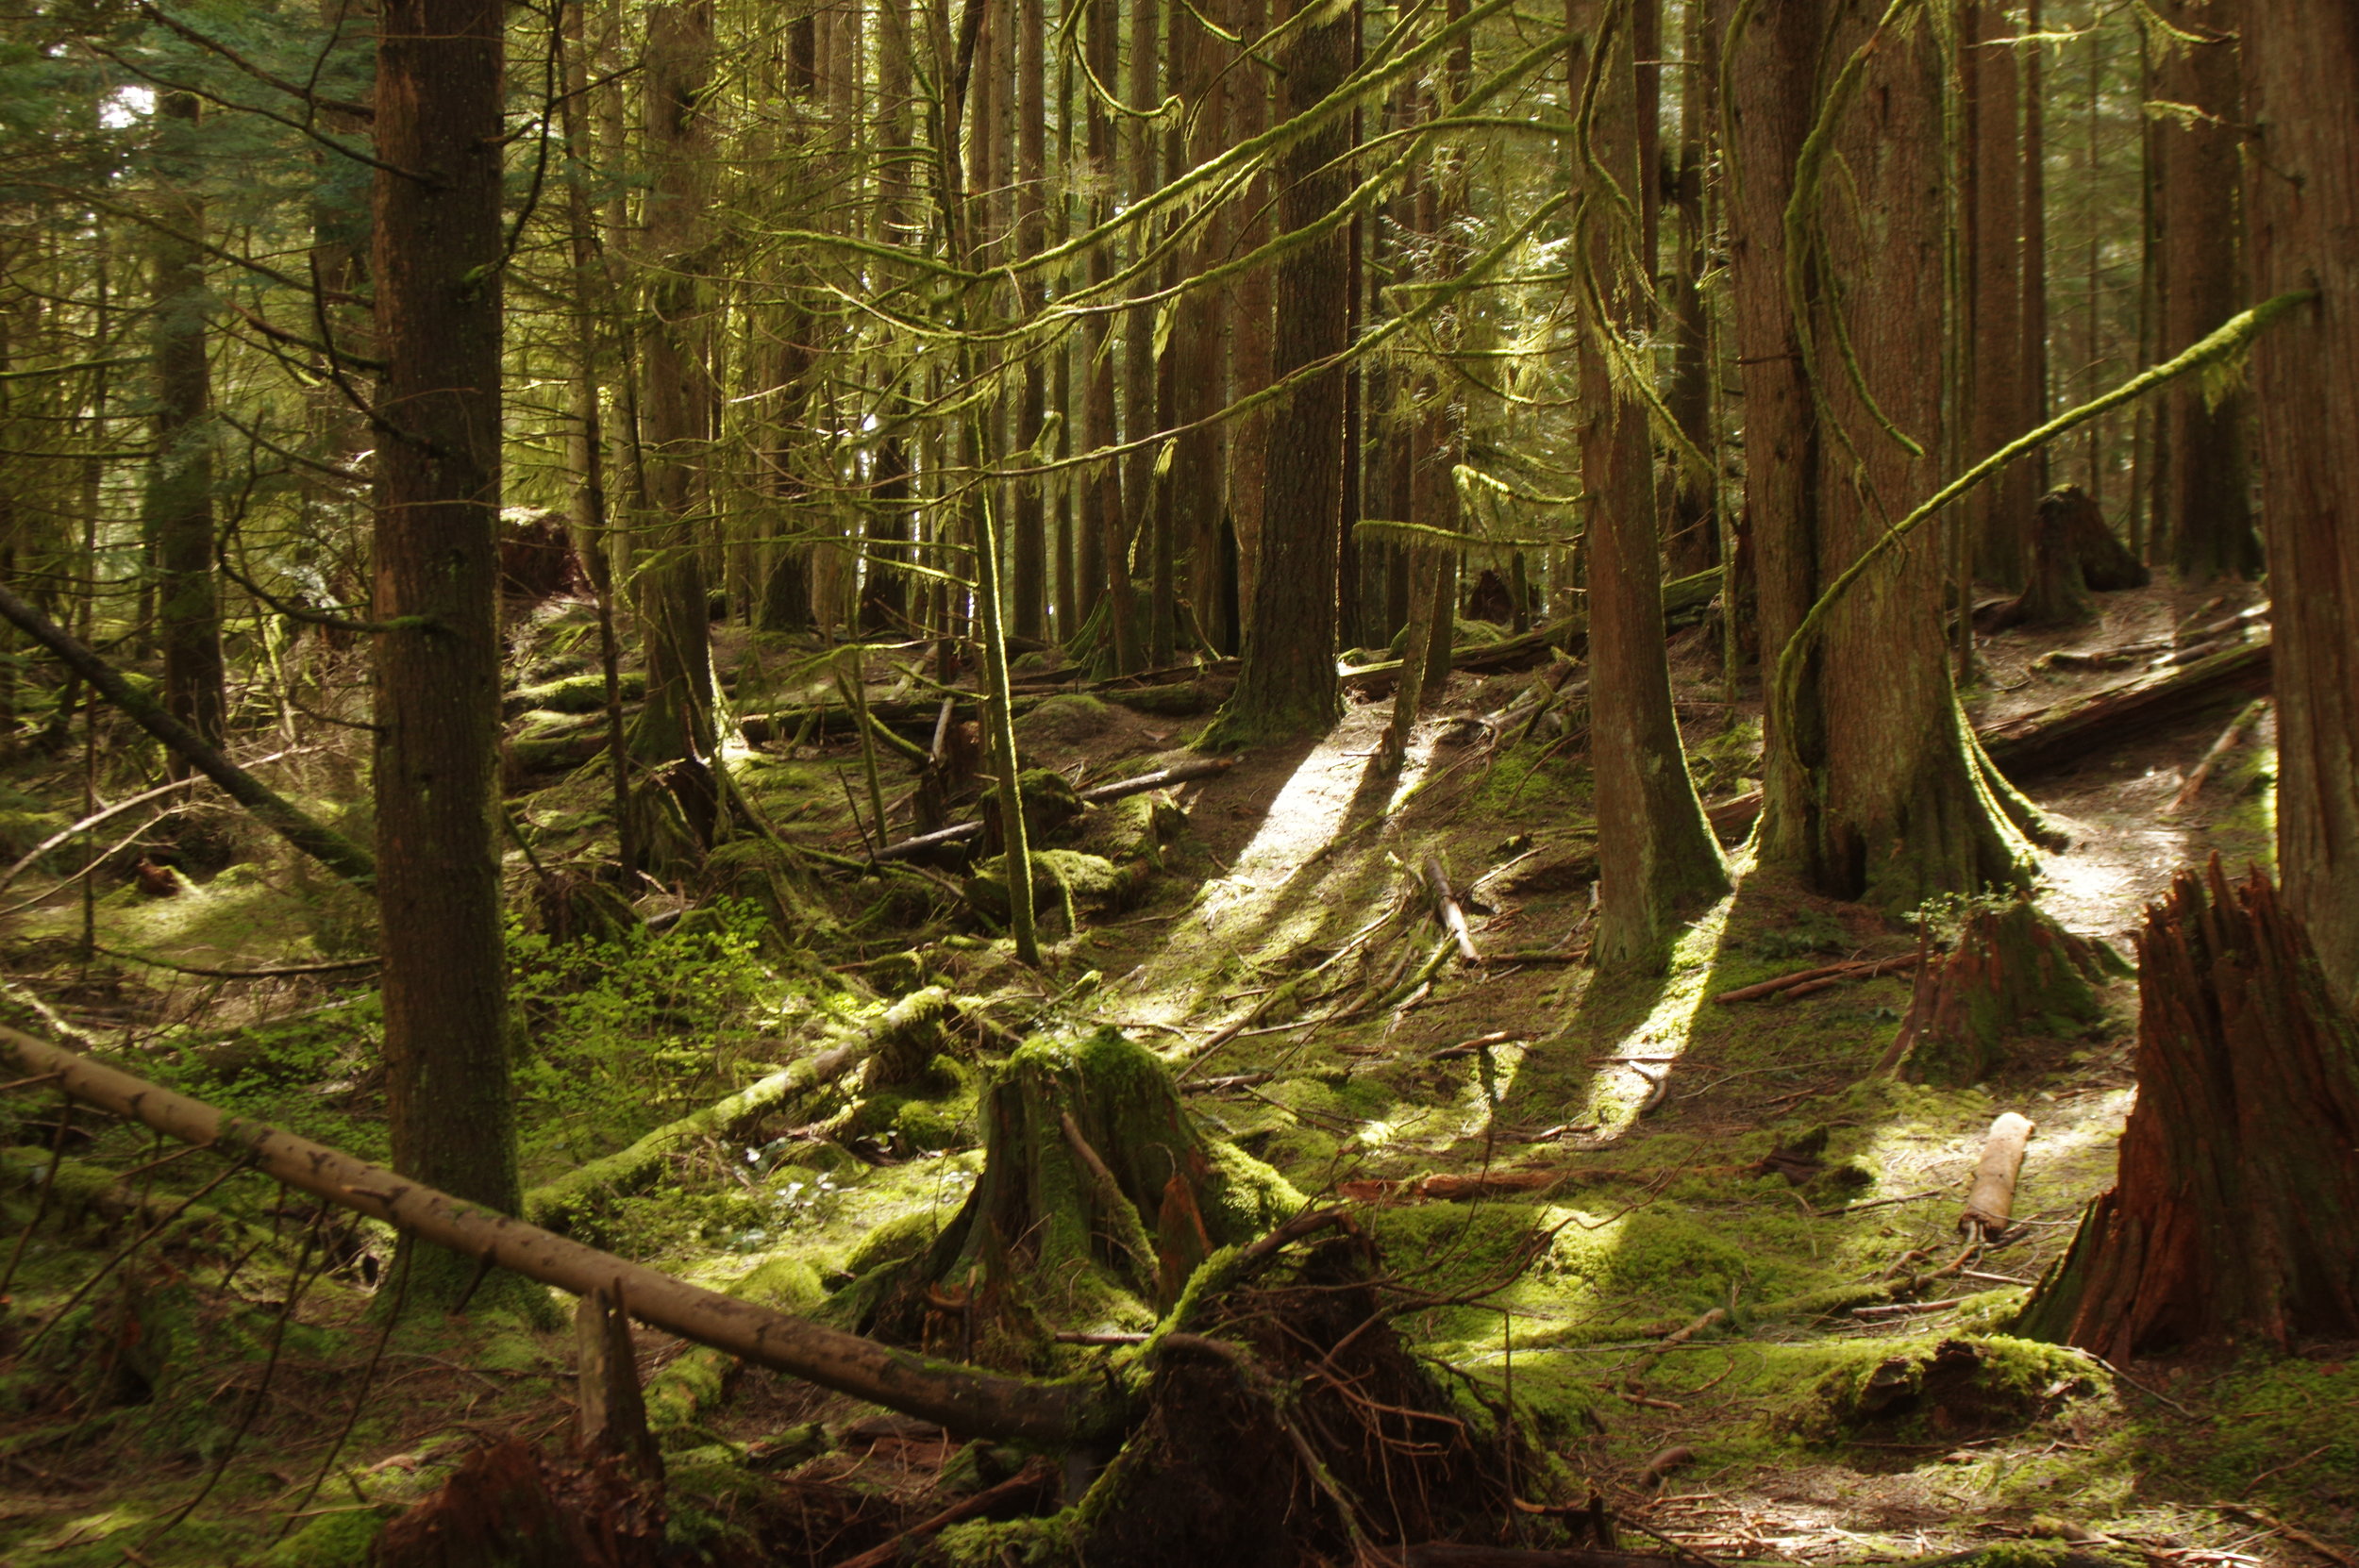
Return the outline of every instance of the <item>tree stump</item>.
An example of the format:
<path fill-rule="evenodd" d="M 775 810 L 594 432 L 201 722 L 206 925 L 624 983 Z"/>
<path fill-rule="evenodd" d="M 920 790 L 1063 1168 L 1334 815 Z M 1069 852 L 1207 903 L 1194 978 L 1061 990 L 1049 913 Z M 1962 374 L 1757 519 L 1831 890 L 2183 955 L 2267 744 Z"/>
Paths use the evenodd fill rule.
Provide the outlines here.
<path fill-rule="evenodd" d="M 2143 586 L 2150 579 L 2149 570 L 2113 535 L 2097 502 L 2077 485 L 2064 485 L 2049 492 L 2038 504 L 2033 533 L 2032 568 L 2022 594 L 1980 620 L 1983 630 L 1994 632 L 2016 626 L 2051 627 L 2077 625 L 2096 618 L 2094 593 Z"/>
<path fill-rule="evenodd" d="M 927 1249 L 875 1280 L 863 1329 L 992 1364 L 1027 1367 L 1043 1359 L 1051 1322 L 1144 1327 L 1177 1299 L 1197 1265 L 1217 1247 L 1248 1243 L 1301 1207 L 1301 1197 L 1275 1171 L 1200 1131 L 1161 1060 L 1110 1027 L 1077 1042 L 1034 1041 L 1012 1055 L 979 1107 L 985 1132 L 985 1169 L 958 1214 Z"/>
<path fill-rule="evenodd" d="M 2260 871 L 2232 888 L 2215 854 L 2202 876 L 2183 870 L 2166 899 L 2150 907 L 2139 940 L 2141 1014 L 2137 1057 L 2139 1094 L 2119 1145 L 2116 1183 L 2089 1205 L 2070 1250 L 2039 1283 L 2018 1324 L 2027 1336 L 2071 1343 L 2116 1360 L 2178 1348 L 2223 1348 L 2257 1337 L 2284 1349 L 2301 1337 L 2359 1338 L 2359 1027 L 2334 1004 L 2305 932 Z"/>
<path fill-rule="evenodd" d="M 1958 1086 L 1980 1081 L 2004 1060 L 2003 1041 L 2031 1020 L 2059 1020 L 2063 1026 L 2094 1023 L 2103 1012 L 2095 988 L 2120 967 L 2120 960 L 2104 944 L 2068 933 L 2039 911 L 2027 893 L 1999 910 L 1979 909 L 1966 919 L 1953 950 L 1945 956 L 1932 952 L 1929 927 L 1920 925 L 1920 950 L 1912 1002 L 1882 1064 L 1911 1081 Z"/>

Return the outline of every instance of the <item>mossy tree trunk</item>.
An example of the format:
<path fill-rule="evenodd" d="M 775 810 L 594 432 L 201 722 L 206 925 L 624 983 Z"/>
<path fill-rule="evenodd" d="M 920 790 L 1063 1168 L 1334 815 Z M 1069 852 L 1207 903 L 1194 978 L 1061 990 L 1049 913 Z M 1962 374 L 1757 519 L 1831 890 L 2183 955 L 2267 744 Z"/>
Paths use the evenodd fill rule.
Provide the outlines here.
<path fill-rule="evenodd" d="M 1937 483 L 1944 414 L 1935 346 L 1942 342 L 1944 253 L 1943 57 L 1932 25 L 1879 31 L 1883 6 L 1844 0 L 1831 7 L 1825 60 L 1839 62 L 1843 102 L 1819 106 L 1831 133 L 1811 144 L 1789 211 L 1762 213 L 1749 194 L 1733 209 L 1747 242 L 1739 271 L 1768 259 L 1769 227 L 1803 240 L 1805 256 L 1777 250 L 1790 283 L 1786 308 L 1806 317 L 1781 334 L 1772 309 L 1739 309 L 1741 359 L 1800 352 L 1819 469 L 1797 513 L 1757 513 L 1765 658 L 1822 592 Z M 1767 726 L 1762 856 L 1832 896 L 1908 909 L 1933 893 L 2026 883 L 2030 852 L 1984 782 L 1950 687 L 1941 609 L 1949 551 L 1939 527 L 1916 531 L 1834 608 L 1802 668 L 1792 716 Z M 1811 88 L 1813 54 L 1787 55 L 1781 69 L 1742 69 L 1770 40 L 1737 39 L 1737 127 L 1769 113 L 1764 95 Z M 1764 166 L 1743 157 L 1747 183 Z"/>
<path fill-rule="evenodd" d="M 1601 966 L 1658 968 L 1679 915 L 1727 889 L 1726 867 L 1685 766 L 1666 663 L 1653 467 L 1646 408 L 1609 356 L 1607 334 L 1632 333 L 1646 325 L 1643 259 L 1630 254 L 1641 236 L 1615 231 L 1610 180 L 1627 191 L 1640 187 L 1640 141 L 1634 134 L 1637 79 L 1632 30 L 1611 25 L 1612 7 L 1593 6 L 1574 13 L 1590 33 L 1573 51 L 1581 59 L 1582 100 L 1594 108 L 1593 154 L 1599 175 L 1583 202 L 1583 264 L 1609 320 L 1583 336 L 1580 349 L 1582 468 L 1589 492 L 1592 749 L 1597 781 L 1600 915 L 1593 954 Z"/>
<path fill-rule="evenodd" d="M 2139 940 L 2141 1012 L 2137 1058 L 2139 1096 L 2120 1142 L 2116 1183 L 2089 1206 L 2069 1253 L 2042 1281 L 2020 1320 L 2027 1335 L 2080 1345 L 2115 1360 L 2183 1347 L 2221 1348 L 2257 1338 L 2284 1349 L 2303 1337 L 2359 1338 L 2359 1027 L 2334 1002 L 2301 924 L 2260 872 L 2232 888 L 2216 854 L 2204 875 L 2183 870 L 2165 901 L 2150 907 Z"/>

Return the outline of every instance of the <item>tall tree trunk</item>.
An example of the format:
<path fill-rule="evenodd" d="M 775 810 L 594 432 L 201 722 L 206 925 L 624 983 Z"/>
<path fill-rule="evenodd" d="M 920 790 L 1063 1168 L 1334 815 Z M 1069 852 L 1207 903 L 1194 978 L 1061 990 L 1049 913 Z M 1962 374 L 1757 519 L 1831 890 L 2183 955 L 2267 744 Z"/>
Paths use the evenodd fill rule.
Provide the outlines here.
<path fill-rule="evenodd" d="M 2244 8 L 2234 0 L 2159 0 L 2154 11 L 2176 33 L 2158 55 L 2154 94 L 2165 102 L 2191 106 L 2201 118 L 2155 117 L 2163 172 L 2159 185 L 2167 281 L 2162 302 L 2162 355 L 2177 355 L 2249 303 L 2241 232 L 2240 169 L 2243 111 L 2236 39 Z M 2250 499 L 2252 475 L 2246 434 L 2253 410 L 2245 388 L 2205 390 L 2183 380 L 2166 390 L 2162 415 L 2169 424 L 2168 468 L 2171 562 L 2183 580 L 2200 584 L 2218 577 L 2256 575 L 2261 566 L 2260 544 Z"/>
<path fill-rule="evenodd" d="M 1366 368 L 1357 361 L 1346 369 L 1343 394 L 1344 463 L 1341 480 L 1337 621 L 1339 640 L 1358 642 L 1365 630 L 1357 525 L 1364 515 Z M 1346 342 L 1356 342 L 1361 334 L 1368 292 L 1364 214 L 1355 212 L 1347 222 L 1345 284 L 1347 305 Z M 1361 0 L 1349 0 L 1352 51 L 1351 69 L 1357 72 L 1364 58 L 1364 30 Z M 1350 145 L 1356 149 L 1363 141 L 1363 108 L 1355 103 L 1350 119 Z M 1356 160 L 1347 166 L 1347 178 L 1355 184 L 1361 175 Z"/>
<path fill-rule="evenodd" d="M 681 0 L 650 11 L 644 108 L 652 172 L 646 216 L 647 246 L 660 269 L 648 284 L 641 407 L 651 514 L 641 532 L 651 559 L 641 573 L 640 614 L 647 669 L 646 697 L 633 739 L 634 756 L 648 764 L 711 757 L 714 742 L 706 570 L 694 514 L 698 475 L 706 455 L 701 343 L 706 327 L 698 296 L 711 138 L 699 102 L 711 75 L 712 0 Z"/>
<path fill-rule="evenodd" d="M 1732 292 L 1744 418 L 1746 526 L 1753 542 L 1760 644 L 1765 666 L 1772 664 L 1815 598 L 1819 577 L 1818 426 L 1784 283 L 1787 249 L 1782 220 L 1793 192 L 1795 169 L 1812 123 L 1818 57 L 1828 23 L 1826 0 L 1791 0 L 1774 7 L 1752 8 L 1743 31 L 1729 35 L 1741 0 L 1715 0 L 1707 27 L 1728 41 L 1732 100 L 1725 108 L 1731 176 L 1727 182 Z M 1807 815 L 1789 813 L 1764 823 L 1765 833 L 1805 828 Z M 1768 761 L 1792 767 L 1799 761 L 1793 747 L 1769 743 Z M 1799 842 L 1768 845 L 1769 852 L 1792 858 L 1801 850 Z M 1782 782 L 1781 789 L 1805 793 L 1807 782 L 1797 776 Z M 1765 716 L 1765 738 L 1777 723 L 1772 712 Z"/>
<path fill-rule="evenodd" d="M 1079 589 L 1084 620 L 1104 601 L 1108 640 L 1117 669 L 1139 668 L 1129 643 L 1132 611 L 1129 600 L 1122 463 L 1110 458 L 1083 471 L 1081 480 Z M 1117 87 L 1119 9 L 1113 0 L 1102 0 L 1087 8 L 1084 46 L 1096 83 L 1089 93 L 1086 128 L 1093 193 L 1084 212 L 1093 227 L 1113 216 L 1116 150 L 1112 116 L 1098 90 L 1112 93 Z M 1094 452 L 1116 445 L 1115 368 L 1111 348 L 1113 316 L 1101 311 L 1087 318 L 1081 332 L 1086 355 L 1083 397 L 1084 445 Z M 1085 262 L 1087 285 L 1100 292 L 1113 274 L 1110 245 L 1093 246 Z"/>
<path fill-rule="evenodd" d="M 1341 704 L 1334 662 L 1343 447 L 1343 375 L 1332 368 L 1308 378 L 1279 403 L 1272 418 L 1261 538 L 1263 553 L 1238 685 L 1206 737 L 1208 745 L 1242 745 L 1260 740 L 1324 732 L 1339 715 Z M 1347 344 L 1346 240 L 1334 233 L 1288 252 L 1277 264 L 1273 378 L 1281 378 L 1339 355 Z M 1354 55 L 1354 11 L 1315 9 L 1316 0 L 1284 0 L 1281 24 L 1307 10 L 1278 52 L 1280 119 L 1303 113 L 1342 84 Z M 1281 154 L 1277 173 L 1278 222 L 1286 232 L 1305 228 L 1333 209 L 1347 192 L 1341 162 L 1349 151 L 1349 123 L 1337 118 L 1297 142 Z"/>
<path fill-rule="evenodd" d="M 1269 413 L 1265 407 L 1243 415 L 1230 425 L 1229 475 L 1230 512 L 1237 535 L 1238 567 L 1236 589 L 1240 607 L 1252 605 L 1260 559 L 1260 532 L 1267 471 Z M 1234 326 L 1232 356 L 1232 397 L 1241 402 L 1265 390 L 1271 382 L 1273 278 L 1270 268 L 1259 266 L 1234 280 L 1230 308 Z M 1235 24 L 1247 51 L 1228 83 L 1235 140 L 1245 142 L 1264 132 L 1269 121 L 1271 77 L 1260 59 L 1269 0 L 1231 0 Z M 1269 240 L 1269 176 L 1259 172 L 1246 188 L 1238 219 L 1235 252 L 1248 254 Z"/>
<path fill-rule="evenodd" d="M 394 1165 L 403 1175 L 501 1212 L 514 1213 L 519 1198 L 507 1033 L 500 866 L 494 824 L 501 676 L 496 599 L 501 418 L 501 301 L 504 8 L 491 0 L 380 0 L 375 131 L 378 155 L 373 258 L 378 343 L 385 361 L 376 554 L 376 614 L 430 622 L 380 633 L 377 641 L 376 812 L 388 1112 Z M 413 1247 L 409 1299 L 448 1308 L 468 1291 L 475 1266 L 458 1255 Z"/>
<path fill-rule="evenodd" d="M 1579 352 L 1581 465 L 1589 500 L 1591 715 L 1598 840 L 1599 920 L 1591 953 L 1602 967 L 1652 970 L 1661 965 L 1679 914 L 1728 887 L 1726 866 L 1688 775 L 1672 703 L 1665 646 L 1651 442 L 1646 408 L 1607 359 L 1606 334 L 1634 342 L 1645 328 L 1648 281 L 1638 274 L 1643 229 L 1618 228 L 1613 194 L 1601 182 L 1584 193 L 1575 238 L 1606 318 L 1582 336 Z M 1581 85 L 1572 101 L 1595 105 L 1588 142 L 1596 166 L 1624 191 L 1641 190 L 1634 29 L 1614 25 L 1614 7 L 1568 0 L 1567 25 L 1578 40 L 1569 53 Z"/>
<path fill-rule="evenodd" d="M 2279 718 L 2278 859 L 2288 902 L 2308 927 L 2334 994 L 2346 1008 L 2359 1002 L 2359 249 L 2350 242 L 2359 205 L 2359 131 L 2350 108 L 2359 98 L 2359 13 L 2334 0 L 2286 0 L 2264 25 L 2246 28 L 2242 61 L 2246 113 L 2261 133 L 2247 159 L 2246 218 L 2257 298 L 2315 288 L 2318 302 L 2255 345 L 2251 377 L 2262 418 L 2262 451 Z"/>
<path fill-rule="evenodd" d="M 2046 162 L 2046 44 L 2028 44 L 2023 57 L 2023 277 L 2021 377 L 2019 389 L 2022 397 L 2016 434 L 2045 425 L 2050 404 L 2048 289 Z M 2018 479 L 2033 509 L 2049 488 L 2050 447 L 2043 446 L 2014 466 L 2029 471 Z M 2043 30 L 2041 0 L 2028 0 L 2025 26 L 2026 34 L 2036 38 Z"/>
<path fill-rule="evenodd" d="M 2019 135 L 2020 68 L 2015 49 L 2003 41 L 2015 35 L 2003 8 L 1990 0 L 1968 0 L 1964 17 L 1967 190 L 1965 198 L 1970 410 L 1964 457 L 1977 462 L 2023 431 L 2024 352 L 2023 152 Z M 1975 575 L 2008 589 L 2023 585 L 2037 481 L 2019 461 L 1966 498 Z"/>
<path fill-rule="evenodd" d="M 1805 192 L 1803 229 L 1821 237 L 1824 274 L 1810 288 L 1807 348 L 1820 374 L 1815 402 L 1841 430 L 1819 432 L 1815 540 L 1788 536 L 1779 517 L 1760 518 L 1765 650 L 1774 646 L 1794 601 L 1806 606 L 1934 485 L 1943 432 L 1938 346 L 1943 331 L 1942 293 L 1925 281 L 1944 275 L 1942 62 L 1932 28 L 1877 32 L 1883 7 L 1866 0 L 1833 0 L 1826 59 L 1859 63 L 1849 101 L 1836 107 L 1820 177 Z M 1785 863 L 1828 894 L 1905 909 L 1938 892 L 2019 882 L 2028 873 L 2028 848 L 1997 810 L 1949 681 L 1942 613 L 1947 555 L 1938 527 L 1918 530 L 1833 609 L 1801 669 L 1791 723 L 1772 726 L 1765 782 L 1764 860 Z M 1779 88 L 1770 75 L 1740 69 L 1738 122 L 1767 108 L 1752 95 Z M 1743 345 L 1747 359 L 1782 350 L 1774 339 Z M 1873 408 L 1836 358 L 1850 352 Z M 1760 235 L 1748 232 L 1739 260 L 1758 261 Z M 1761 214 L 1748 190 L 1741 222 L 1748 228 Z M 1761 165 L 1744 160 L 1748 184 Z"/>
<path fill-rule="evenodd" d="M 155 254 L 156 451 L 146 502 L 159 564 L 159 637 L 163 656 L 166 709 L 209 742 L 218 744 L 225 729 L 224 667 L 214 556 L 212 425 L 206 320 L 210 303 L 205 271 L 206 204 L 196 186 L 193 163 L 201 107 L 194 94 L 174 92 L 160 96 L 163 228 L 159 229 Z M 166 770 L 175 778 L 187 776 L 187 761 L 167 752 Z"/>
<path fill-rule="evenodd" d="M 1017 165 L 1015 259 L 1029 259 L 1044 249 L 1046 231 L 1046 108 L 1045 0 L 1021 0 L 1016 8 Z M 1046 636 L 1048 568 L 1044 485 L 1040 475 L 1015 480 L 1012 527 L 1013 629 L 1017 636 L 1039 641 Z M 1019 458 L 1035 446 L 1046 413 L 1046 366 L 1041 350 L 1027 351 L 1022 372 L 1014 442 Z M 1046 279 L 1037 272 L 1028 275 L 1018 299 L 1026 316 L 1035 315 L 1046 305 Z"/>
<path fill-rule="evenodd" d="M 1227 501 L 1219 429 L 1211 422 L 1224 403 L 1227 289 L 1197 287 L 1177 300 L 1172 342 L 1177 427 L 1170 478 L 1174 548 L 1186 558 L 1185 586 L 1199 627 L 1215 649 L 1234 640 L 1224 617 L 1222 523 Z M 1191 129 L 1184 163 L 1193 168 L 1218 155 L 1227 144 L 1226 89 L 1231 50 L 1213 29 L 1232 27 L 1227 0 L 1195 0 L 1191 7 L 1175 9 L 1170 22 L 1174 87 L 1187 105 Z M 1193 276 L 1227 259 L 1230 241 L 1226 204 L 1208 213 L 1186 253 L 1185 267 Z"/>
<path fill-rule="evenodd" d="M 1155 350 L 1155 306 L 1144 302 L 1129 310 L 1124 325 L 1123 440 L 1133 448 L 1126 458 L 1121 488 L 1125 515 L 1118 581 L 1128 590 L 1132 542 L 1151 527 L 1160 486 L 1155 475 L 1159 447 L 1147 439 L 1157 430 L 1157 356 Z M 1161 20 L 1158 0 L 1131 0 L 1128 98 L 1134 110 L 1149 110 L 1161 103 Z M 1130 204 L 1142 202 L 1159 188 L 1162 139 L 1156 122 L 1132 120 L 1129 124 L 1128 183 Z M 1147 654 L 1138 638 L 1149 628 L 1142 625 L 1128 628 L 1117 623 L 1118 666 L 1125 674 L 1142 668 Z M 1153 223 L 1144 221 L 1131 228 L 1131 260 L 1144 257 L 1153 242 Z M 1154 273 L 1144 271 L 1132 284 L 1133 296 L 1146 296 L 1154 289 Z M 1125 609 L 1126 592 L 1118 593 L 1116 610 Z"/>
<path fill-rule="evenodd" d="M 1677 241 L 1667 295 L 1674 359 L 1665 402 L 1685 439 L 1717 463 L 1717 447 L 1712 416 L 1709 308 L 1698 286 L 1708 264 L 1704 201 L 1713 127 L 1716 117 L 1715 77 L 1708 59 L 1708 28 L 1700 0 L 1690 0 L 1683 54 L 1688 63 L 1681 75 L 1681 136 L 1671 198 L 1677 216 Z M 1675 572 L 1684 575 L 1708 569 L 1721 559 L 1713 474 L 1698 475 L 1683 463 L 1673 468 L 1668 546 Z"/>

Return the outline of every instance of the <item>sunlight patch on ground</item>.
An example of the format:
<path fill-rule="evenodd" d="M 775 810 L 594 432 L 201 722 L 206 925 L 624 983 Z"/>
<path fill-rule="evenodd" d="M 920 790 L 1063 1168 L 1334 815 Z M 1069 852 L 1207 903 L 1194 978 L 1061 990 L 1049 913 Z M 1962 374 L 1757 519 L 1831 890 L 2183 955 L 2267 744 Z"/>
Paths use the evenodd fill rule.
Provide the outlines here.
<path fill-rule="evenodd" d="M 1654 1058 L 1645 1062 L 1602 1062 L 1591 1080 L 1586 1102 L 1566 1119 L 1575 1123 L 1595 1124 L 1600 1130 L 1587 1147 L 1613 1143 L 1628 1132 L 1637 1120 L 1637 1110 L 1677 1066 L 1689 1044 L 1736 897 L 1732 891 L 1694 920 L 1675 942 L 1662 991 L 1646 1019 L 1614 1044 L 1610 1055 Z M 1568 1016 L 1557 1033 L 1560 1041 L 1572 1036 L 1573 1019 Z M 1499 1095 L 1504 1099 L 1513 1075 L 1502 1075 Z"/>

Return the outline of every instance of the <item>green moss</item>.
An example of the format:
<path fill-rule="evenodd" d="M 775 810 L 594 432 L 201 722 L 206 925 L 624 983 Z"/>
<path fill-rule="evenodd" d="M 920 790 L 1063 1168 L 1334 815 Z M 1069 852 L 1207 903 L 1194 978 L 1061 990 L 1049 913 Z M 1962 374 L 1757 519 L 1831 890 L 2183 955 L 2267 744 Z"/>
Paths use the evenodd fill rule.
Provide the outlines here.
<path fill-rule="evenodd" d="M 254 1560 L 256 1568 L 361 1568 L 369 1561 L 371 1549 L 381 1528 L 395 1510 L 385 1507 L 357 1507 L 331 1512 L 311 1521 Z"/>

